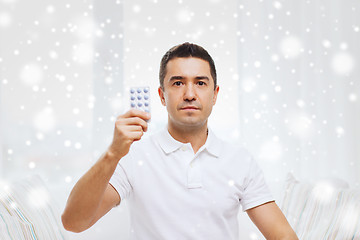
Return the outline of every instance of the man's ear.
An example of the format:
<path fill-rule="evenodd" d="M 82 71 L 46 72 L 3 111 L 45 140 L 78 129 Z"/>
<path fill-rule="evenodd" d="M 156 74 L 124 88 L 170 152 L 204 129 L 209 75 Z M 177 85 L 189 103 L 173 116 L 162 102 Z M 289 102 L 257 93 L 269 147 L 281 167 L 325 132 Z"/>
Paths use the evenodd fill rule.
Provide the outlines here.
<path fill-rule="evenodd" d="M 215 105 L 217 98 L 217 97 L 219 90 L 219 85 L 217 85 L 214 91 L 213 101 L 213 105 Z"/>
<path fill-rule="evenodd" d="M 158 88 L 158 92 L 162 105 L 165 106 L 166 106 L 165 98 L 164 97 L 164 92 L 161 86 Z"/>

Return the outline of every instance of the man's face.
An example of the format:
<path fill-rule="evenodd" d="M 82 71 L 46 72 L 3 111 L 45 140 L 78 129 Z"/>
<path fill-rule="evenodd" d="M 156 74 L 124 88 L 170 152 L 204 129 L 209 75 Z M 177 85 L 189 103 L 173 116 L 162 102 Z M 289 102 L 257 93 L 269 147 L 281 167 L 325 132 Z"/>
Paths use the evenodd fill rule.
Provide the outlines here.
<path fill-rule="evenodd" d="M 187 57 L 189 58 L 176 58 L 169 61 L 167 65 L 165 78 L 164 79 L 164 90 L 159 87 L 158 91 L 163 105 L 167 107 L 169 119 L 169 124 L 174 124 L 179 127 L 194 127 L 201 126 L 206 123 L 209 116 L 216 101 L 217 96 L 219 89 L 218 85 L 214 91 L 214 81 L 211 76 L 210 67 L 208 62 L 199 58 Z"/>

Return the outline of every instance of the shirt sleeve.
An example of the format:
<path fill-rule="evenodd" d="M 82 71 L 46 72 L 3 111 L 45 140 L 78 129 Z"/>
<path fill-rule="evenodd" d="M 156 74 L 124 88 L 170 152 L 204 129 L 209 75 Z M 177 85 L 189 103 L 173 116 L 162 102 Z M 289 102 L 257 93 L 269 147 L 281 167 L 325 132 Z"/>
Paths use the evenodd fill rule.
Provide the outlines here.
<path fill-rule="evenodd" d="M 131 178 L 131 170 L 132 172 L 131 165 L 132 161 L 130 152 L 128 154 L 121 159 L 118 164 L 113 175 L 112 176 L 109 182 L 119 194 L 121 200 L 128 198 L 132 191 Z"/>
<path fill-rule="evenodd" d="M 249 163 L 249 170 L 247 179 L 245 181 L 245 186 L 244 186 L 242 199 L 239 200 L 242 206 L 243 211 L 250 209 L 268 202 L 274 201 L 273 197 L 268 186 L 267 185 L 262 171 L 254 159 L 250 156 Z"/>

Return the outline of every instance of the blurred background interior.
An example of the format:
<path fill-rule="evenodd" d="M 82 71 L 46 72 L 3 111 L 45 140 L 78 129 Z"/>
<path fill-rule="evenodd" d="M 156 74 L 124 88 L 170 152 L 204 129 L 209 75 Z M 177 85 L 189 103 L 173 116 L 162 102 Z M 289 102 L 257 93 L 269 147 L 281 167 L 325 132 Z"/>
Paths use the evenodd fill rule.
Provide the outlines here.
<path fill-rule="evenodd" d="M 313 180 L 332 177 L 343 179 L 353 187 L 360 185 L 360 2 L 345 0 L 268 1 L 264 0 L 173 0 L 122 0 L 44 1 L 0 0 L 0 178 L 4 180 L 20 179 L 27 175 L 38 174 L 46 181 L 62 211 L 70 190 L 79 178 L 99 157 L 111 142 L 115 118 L 129 108 L 128 91 L 131 86 L 150 86 L 152 119 L 149 132 L 155 132 L 164 127 L 167 121 L 167 111 L 160 103 L 157 93 L 160 57 L 172 46 L 188 41 L 202 45 L 215 60 L 220 88 L 218 100 L 209 121 L 210 126 L 219 137 L 248 148 L 264 171 L 266 178 L 276 197 L 280 199 L 286 175 L 290 171 L 299 179 Z M 127 237 L 129 224 L 126 202 L 107 215 L 91 229 L 83 233 L 70 235 L 71 239 L 113 239 L 117 236 Z M 248 222 L 244 213 L 240 213 L 239 218 L 246 226 L 241 239 L 256 239 L 259 234 Z"/>

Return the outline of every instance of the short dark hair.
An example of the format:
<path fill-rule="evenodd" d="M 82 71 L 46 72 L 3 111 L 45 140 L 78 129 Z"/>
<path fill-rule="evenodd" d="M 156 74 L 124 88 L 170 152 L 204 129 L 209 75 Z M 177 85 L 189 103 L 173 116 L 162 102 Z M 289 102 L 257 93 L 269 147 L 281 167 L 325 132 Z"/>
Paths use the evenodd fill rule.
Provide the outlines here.
<path fill-rule="evenodd" d="M 208 62 L 209 63 L 211 75 L 214 81 L 214 89 L 215 89 L 217 85 L 217 81 L 216 70 L 214 62 L 212 58 L 206 50 L 202 47 L 198 45 L 187 42 L 185 42 L 185 43 L 177 45 L 168 50 L 162 58 L 160 65 L 159 78 L 161 88 L 164 89 L 164 80 L 166 73 L 166 71 L 167 63 L 171 60 L 175 58 L 183 58 L 192 57 L 199 58 Z"/>

